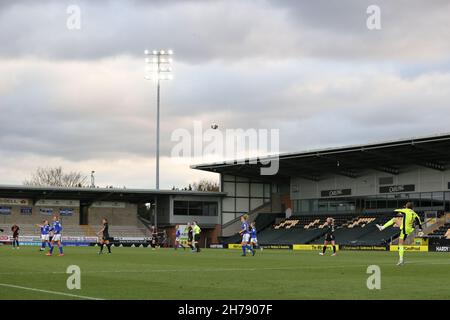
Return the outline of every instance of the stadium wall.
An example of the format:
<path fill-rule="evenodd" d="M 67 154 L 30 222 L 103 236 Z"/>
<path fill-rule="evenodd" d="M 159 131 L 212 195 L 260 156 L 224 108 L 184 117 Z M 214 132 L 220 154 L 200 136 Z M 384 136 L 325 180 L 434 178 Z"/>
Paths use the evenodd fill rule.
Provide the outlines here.
<path fill-rule="evenodd" d="M 271 202 L 272 193 L 278 193 L 279 186 L 269 180 L 261 180 L 225 174 L 221 176 L 221 191 L 228 194 L 222 198 L 221 208 L 222 206 L 222 218 L 221 223 L 222 225 L 235 219 L 244 213 L 248 213 L 266 203 Z"/>
<path fill-rule="evenodd" d="M 423 167 L 409 167 L 407 168 L 402 168 L 400 173 L 397 175 L 371 170 L 366 171 L 362 176 L 356 178 L 352 178 L 340 175 L 330 175 L 324 179 L 319 181 L 313 181 L 298 177 L 291 177 L 291 199 L 318 199 L 323 196 L 322 192 L 327 191 L 347 189 L 351 189 L 351 194 L 347 196 L 367 196 L 380 194 L 380 187 L 414 185 L 414 190 L 410 192 L 427 192 L 444 191 L 449 190 L 450 176 L 450 170 L 443 171 L 435 170 Z M 383 184 L 379 182 L 384 179 L 391 180 L 391 183 Z"/>
<path fill-rule="evenodd" d="M 58 215 L 63 225 L 80 225 L 80 202 L 77 200 L 39 200 L 34 202 L 30 199 L 24 199 L 2 198 L 0 201 L 0 224 L 34 224 L 41 223 L 45 218 L 51 222 L 53 215 Z M 107 218 L 111 224 L 121 226 L 138 226 L 137 213 L 137 205 L 124 202 L 95 202 L 89 207 L 88 216 L 88 223 L 94 225 L 100 224 L 103 217 Z"/>
<path fill-rule="evenodd" d="M 170 196 L 159 196 L 158 199 L 158 223 L 159 225 L 164 224 L 171 224 L 171 200 Z"/>
<path fill-rule="evenodd" d="M 197 221 L 202 225 L 214 226 L 220 224 L 220 197 L 202 196 L 194 196 L 196 197 L 188 196 L 184 196 L 178 195 L 176 196 L 171 196 L 170 203 L 170 212 L 172 213 L 171 220 L 171 224 L 187 224 L 188 222 Z M 179 215 L 175 214 L 174 205 L 174 201 L 185 201 L 208 202 L 212 202 L 217 203 L 217 210 L 216 215 Z"/>
<path fill-rule="evenodd" d="M 71 200 L 40 200 L 35 203 L 30 199 L 4 199 L 0 201 L 0 224 L 12 224 L 16 223 L 27 224 L 34 224 L 41 223 L 42 220 L 46 219 L 51 221 L 53 215 L 59 215 L 62 223 L 71 225 L 79 223 L 79 202 Z"/>

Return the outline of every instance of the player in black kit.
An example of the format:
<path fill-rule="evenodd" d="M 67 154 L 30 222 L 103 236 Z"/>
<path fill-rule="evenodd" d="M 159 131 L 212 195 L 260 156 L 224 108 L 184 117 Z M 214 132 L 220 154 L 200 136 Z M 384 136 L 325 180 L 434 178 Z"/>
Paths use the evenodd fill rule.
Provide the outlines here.
<path fill-rule="evenodd" d="M 103 252 L 104 245 L 106 244 L 106 245 L 108 249 L 108 254 L 111 254 L 111 248 L 109 232 L 109 227 L 108 220 L 105 218 L 103 218 L 102 223 L 103 224 L 102 228 L 97 234 L 99 237 L 101 234 L 100 249 L 99 254 L 102 254 Z"/>
<path fill-rule="evenodd" d="M 324 255 L 326 251 L 328 243 L 332 242 L 331 243 L 333 248 L 333 252 L 332 256 L 335 256 L 336 254 L 335 236 L 334 234 L 335 230 L 334 219 L 330 217 L 326 219 L 326 223 L 324 227 L 325 229 L 326 227 L 326 232 L 323 250 L 320 254 L 320 255 Z"/>
<path fill-rule="evenodd" d="M 191 223 L 189 222 L 187 226 L 188 238 L 188 245 L 194 253 L 195 249 L 193 245 L 194 237 L 194 233 L 193 228 Z"/>
<path fill-rule="evenodd" d="M 154 226 L 152 226 L 151 229 L 151 234 L 150 245 L 152 248 L 152 250 L 154 250 L 159 246 L 159 242 L 158 231 L 156 227 Z"/>

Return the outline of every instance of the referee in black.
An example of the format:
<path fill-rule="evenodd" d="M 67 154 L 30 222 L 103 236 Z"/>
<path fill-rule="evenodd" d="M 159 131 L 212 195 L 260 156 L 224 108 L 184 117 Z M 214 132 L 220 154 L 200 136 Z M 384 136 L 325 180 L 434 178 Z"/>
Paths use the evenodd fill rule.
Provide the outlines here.
<path fill-rule="evenodd" d="M 195 247 L 193 246 L 194 240 L 194 232 L 192 224 L 189 222 L 187 226 L 188 240 L 188 245 L 191 249 L 192 253 L 193 252 L 195 251 Z"/>

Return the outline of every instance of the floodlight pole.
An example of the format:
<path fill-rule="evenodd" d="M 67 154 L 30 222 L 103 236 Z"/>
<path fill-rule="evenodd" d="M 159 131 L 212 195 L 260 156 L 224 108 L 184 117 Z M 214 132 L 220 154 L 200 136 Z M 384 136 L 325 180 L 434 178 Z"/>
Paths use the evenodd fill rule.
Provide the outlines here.
<path fill-rule="evenodd" d="M 157 116 L 156 141 L 156 190 L 159 190 L 159 172 L 160 150 L 160 78 L 159 74 L 160 66 L 160 58 L 161 56 L 159 51 L 157 57 L 157 68 L 158 72 L 157 83 L 157 113 L 156 118 Z M 155 214 L 154 220 L 156 235 L 157 237 L 158 227 L 157 229 L 158 200 L 158 195 L 156 195 L 155 198 L 155 210 L 154 214 Z"/>
<path fill-rule="evenodd" d="M 156 141 L 156 190 L 159 190 L 159 170 L 160 150 L 160 80 L 158 76 L 157 85 L 157 116 Z M 158 69 L 159 67 L 159 54 L 158 56 Z"/>
<path fill-rule="evenodd" d="M 151 54 L 152 58 L 151 60 L 146 60 L 147 63 L 151 63 L 154 68 L 151 69 L 151 73 L 153 74 L 153 78 L 156 77 L 157 87 L 157 103 L 156 126 L 156 174 L 155 178 L 156 190 L 159 190 L 160 174 L 159 176 L 160 158 L 160 80 L 169 80 L 170 78 L 171 66 L 170 68 L 171 60 L 169 57 L 173 54 L 173 50 L 153 50 L 151 53 L 149 50 L 145 50 L 145 55 L 147 56 Z M 163 76 L 167 76 L 167 78 L 160 78 Z"/>
<path fill-rule="evenodd" d="M 172 50 L 163 51 L 165 50 L 155 50 L 151 52 L 153 56 L 151 62 L 156 64 L 156 68 L 152 70 L 152 71 L 157 78 L 157 101 L 156 124 L 156 176 L 155 178 L 156 190 L 159 190 L 160 182 L 159 176 L 160 166 L 160 85 L 161 75 L 168 75 L 171 71 L 170 65 L 171 61 L 168 57 L 173 54 Z M 155 197 L 155 228 L 157 231 L 157 223 L 158 203 L 157 194 Z M 151 51 L 145 50 L 145 55 L 149 55 Z M 170 80 L 170 74 L 166 79 L 166 80 Z M 146 59 L 147 64 L 149 60 Z"/>

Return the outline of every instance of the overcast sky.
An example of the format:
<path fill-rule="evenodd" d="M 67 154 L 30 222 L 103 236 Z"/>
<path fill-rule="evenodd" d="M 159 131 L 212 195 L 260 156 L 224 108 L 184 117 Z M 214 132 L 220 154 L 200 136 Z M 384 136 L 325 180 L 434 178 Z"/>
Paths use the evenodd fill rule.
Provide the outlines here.
<path fill-rule="evenodd" d="M 178 128 L 192 129 L 194 120 L 202 121 L 205 128 L 216 122 L 220 129 L 233 128 L 280 129 L 280 151 L 288 152 L 449 132 L 450 106 L 450 2 L 446 0 L 351 1 L 249 0 L 108 1 L 18 0 L 0 1 L 0 184 L 20 184 L 38 167 L 61 165 L 68 170 L 77 170 L 87 173 L 95 169 L 97 184 L 136 187 L 154 187 L 156 85 L 145 80 L 144 49 L 169 48 L 174 49 L 173 80 L 163 82 L 161 92 L 161 187 L 182 186 L 204 177 L 216 176 L 189 169 L 189 163 L 209 162 L 208 156 L 181 163 L 169 158 L 174 144 L 170 139 L 171 133 Z M 381 8 L 381 30 L 368 30 L 366 8 L 373 3 Z M 67 29 L 67 7 L 76 4 L 81 10 L 81 29 Z"/>

